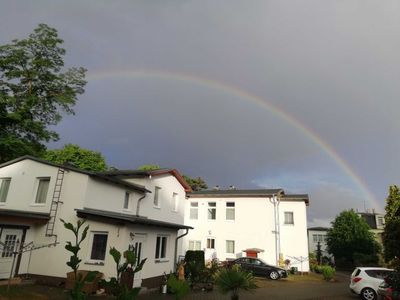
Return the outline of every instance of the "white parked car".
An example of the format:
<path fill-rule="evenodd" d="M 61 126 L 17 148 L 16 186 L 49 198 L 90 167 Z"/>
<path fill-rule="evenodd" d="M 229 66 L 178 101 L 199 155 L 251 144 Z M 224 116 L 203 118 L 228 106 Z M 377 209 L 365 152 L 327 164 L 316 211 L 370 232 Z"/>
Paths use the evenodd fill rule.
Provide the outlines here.
<path fill-rule="evenodd" d="M 366 300 L 376 300 L 378 296 L 377 295 L 378 287 L 382 282 L 393 270 L 385 268 L 375 267 L 357 267 L 351 275 L 350 282 L 350 290 L 361 297 L 361 299 Z"/>

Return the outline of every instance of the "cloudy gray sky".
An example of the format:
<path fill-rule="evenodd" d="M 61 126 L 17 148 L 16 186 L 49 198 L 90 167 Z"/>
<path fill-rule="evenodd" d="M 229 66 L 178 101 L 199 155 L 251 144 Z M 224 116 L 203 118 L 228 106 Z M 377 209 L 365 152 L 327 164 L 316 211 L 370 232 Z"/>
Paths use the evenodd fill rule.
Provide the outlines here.
<path fill-rule="evenodd" d="M 282 187 L 289 193 L 309 193 L 311 202 L 308 212 L 310 225 L 326 225 L 340 211 L 346 208 L 383 210 L 389 184 L 400 183 L 399 137 L 400 51 L 400 2 L 363 0 L 301 1 L 286 0 L 258 1 L 173 0 L 169 1 L 105 1 L 101 0 L 73 1 L 36 1 L 0 0 L 0 44 L 26 36 L 40 23 L 45 23 L 57 29 L 67 51 L 66 66 L 82 66 L 88 69 L 86 91 L 75 108 L 76 116 L 66 116 L 56 129 L 62 135 L 59 142 L 50 144 L 51 149 L 69 142 L 102 152 L 110 165 L 120 168 L 133 168 L 146 163 L 156 163 L 165 167 L 174 167 L 187 175 L 203 177 L 210 185 L 228 186 L 232 184 L 240 188 Z"/>

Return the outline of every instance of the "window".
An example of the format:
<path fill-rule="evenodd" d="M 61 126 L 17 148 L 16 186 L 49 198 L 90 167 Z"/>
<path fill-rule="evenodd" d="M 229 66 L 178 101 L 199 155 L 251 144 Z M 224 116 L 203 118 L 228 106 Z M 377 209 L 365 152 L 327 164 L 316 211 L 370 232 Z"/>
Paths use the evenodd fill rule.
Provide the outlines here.
<path fill-rule="evenodd" d="M 235 203 L 233 202 L 227 202 L 226 205 L 226 220 L 235 220 Z"/>
<path fill-rule="evenodd" d="M 5 239 L 2 253 L 1 257 L 12 257 L 13 255 L 14 249 L 17 242 L 17 235 L 6 235 Z"/>
<path fill-rule="evenodd" d="M 198 202 L 191 202 L 190 205 L 190 219 L 197 220 L 198 218 Z"/>
<path fill-rule="evenodd" d="M 226 240 L 226 253 L 233 253 L 231 254 L 235 253 L 235 241 L 233 240 Z"/>
<path fill-rule="evenodd" d="M 215 249 L 215 239 L 213 238 L 207 238 L 207 248 L 210 249 Z"/>
<path fill-rule="evenodd" d="M 92 245 L 90 257 L 90 260 L 100 261 L 104 261 L 106 253 L 107 245 L 108 234 L 107 233 L 97 232 L 92 232 Z"/>
<path fill-rule="evenodd" d="M 50 178 L 39 178 L 39 179 L 36 197 L 35 199 L 35 203 L 42 204 L 44 204 L 46 201 L 48 190 L 49 188 Z"/>
<path fill-rule="evenodd" d="M 189 250 L 201 250 L 201 241 L 191 240 L 189 242 Z"/>
<path fill-rule="evenodd" d="M 154 200 L 153 202 L 155 207 L 160 208 L 160 203 L 159 196 L 161 188 L 162 187 L 157 187 L 156 185 L 154 193 Z"/>
<path fill-rule="evenodd" d="M 316 242 L 321 242 L 326 241 L 327 238 L 326 235 L 318 234 L 313 234 L 313 242 L 318 243 Z"/>
<path fill-rule="evenodd" d="M 384 224 L 384 218 L 383 217 L 379 217 L 377 218 L 378 222 L 378 226 L 383 226 Z M 1 198 L 0 201 L 1 203 Z"/>
<path fill-rule="evenodd" d="M 208 219 L 211 220 L 215 220 L 216 218 L 216 202 L 209 202 L 208 205 Z"/>
<path fill-rule="evenodd" d="M 166 258 L 167 242 L 167 236 L 157 236 L 156 242 L 155 259 L 164 259 Z"/>
<path fill-rule="evenodd" d="M 7 197 L 10 184 L 11 180 L 11 178 L 3 178 L 1 179 L 0 180 L 1 184 L 0 187 L 0 203 L 2 203 L 6 202 Z"/>
<path fill-rule="evenodd" d="M 129 202 L 130 198 L 130 194 L 129 192 L 125 192 L 125 195 L 123 208 L 127 210 L 129 209 L 129 204 L 130 200 Z"/>
<path fill-rule="evenodd" d="M 293 212 L 284 212 L 284 224 L 291 224 L 293 225 L 294 223 Z"/>
<path fill-rule="evenodd" d="M 173 193 L 172 200 L 173 198 L 173 211 L 177 212 L 178 211 L 179 199 L 179 198 L 177 193 Z"/>

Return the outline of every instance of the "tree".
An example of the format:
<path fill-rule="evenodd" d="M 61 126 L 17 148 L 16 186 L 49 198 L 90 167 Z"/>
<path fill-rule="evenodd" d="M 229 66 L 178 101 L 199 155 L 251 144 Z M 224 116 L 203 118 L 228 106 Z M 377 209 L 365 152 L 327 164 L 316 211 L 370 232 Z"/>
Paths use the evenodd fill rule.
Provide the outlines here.
<path fill-rule="evenodd" d="M 84 79 L 86 70 L 82 68 L 70 68 L 65 70 L 63 58 L 65 51 L 60 45 L 64 42 L 58 36 L 56 29 L 52 28 L 45 24 L 40 24 L 27 38 L 19 40 L 13 40 L 10 44 L 0 45 L 0 163 L 25 154 L 39 156 L 47 149 L 43 143 L 58 140 L 58 134 L 54 131 L 49 129 L 49 125 L 56 125 L 62 118 L 62 113 L 71 114 L 75 113 L 72 108 L 76 103 L 78 95 L 83 93 L 86 82 Z"/>
<path fill-rule="evenodd" d="M 69 163 L 75 166 L 75 167 L 91 171 L 103 171 L 107 170 L 107 166 L 104 158 L 101 153 L 79 147 L 78 145 L 71 144 L 67 144 L 61 149 L 49 150 L 44 154 L 43 158 L 49 161 L 59 164 L 64 164 Z"/>
<path fill-rule="evenodd" d="M 198 191 L 203 190 L 208 188 L 207 184 L 201 177 L 193 178 L 186 175 L 182 175 L 182 176 L 189 185 L 193 191 Z M 161 169 L 161 167 L 159 165 L 155 164 L 147 164 L 139 167 L 138 166 L 138 170 L 149 171 L 151 171 Z"/>
<path fill-rule="evenodd" d="M 145 164 L 147 165 L 143 165 L 139 167 L 138 166 L 138 170 L 145 171 L 151 171 L 160 169 L 162 168 L 158 165 L 154 164 Z"/>
<path fill-rule="evenodd" d="M 385 226 L 383 235 L 384 255 L 386 261 L 389 261 L 395 258 L 395 257 L 400 258 L 400 217 L 396 213 L 400 208 L 400 189 L 395 185 L 389 186 L 389 194 L 386 200 L 386 204 L 385 211 L 386 211 L 385 218 Z"/>
<path fill-rule="evenodd" d="M 198 191 L 207 189 L 208 187 L 207 183 L 200 177 L 194 178 L 192 178 L 186 175 L 182 175 L 185 180 L 191 187 L 193 191 Z"/>
<path fill-rule="evenodd" d="M 377 262 L 380 249 L 372 234 L 369 230 L 369 226 L 364 219 L 359 216 L 352 210 L 344 211 L 339 214 L 332 223 L 332 228 L 328 230 L 327 239 L 327 244 L 329 253 L 333 254 L 336 262 L 341 262 L 354 265 L 355 261 L 360 260 L 362 264 L 364 261 L 373 262 L 373 261 Z"/>

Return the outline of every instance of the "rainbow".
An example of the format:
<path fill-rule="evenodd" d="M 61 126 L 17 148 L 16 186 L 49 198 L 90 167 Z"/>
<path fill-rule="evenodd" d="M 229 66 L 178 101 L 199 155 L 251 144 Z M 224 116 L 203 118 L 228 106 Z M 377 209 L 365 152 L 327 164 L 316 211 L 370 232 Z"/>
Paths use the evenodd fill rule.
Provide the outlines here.
<path fill-rule="evenodd" d="M 336 151 L 315 132 L 288 113 L 267 100 L 243 90 L 220 81 L 212 80 L 206 78 L 183 73 L 159 70 L 152 70 L 146 69 L 142 70 L 132 69 L 117 69 L 115 70 L 101 70 L 88 72 L 87 77 L 88 81 L 112 78 L 147 79 L 153 79 L 170 80 L 180 82 L 193 84 L 202 87 L 219 91 L 254 103 L 267 110 L 295 128 L 311 141 L 330 157 L 343 171 L 361 190 L 369 203 L 376 209 L 381 209 L 381 205 L 376 200 L 374 196 L 362 179 Z"/>

